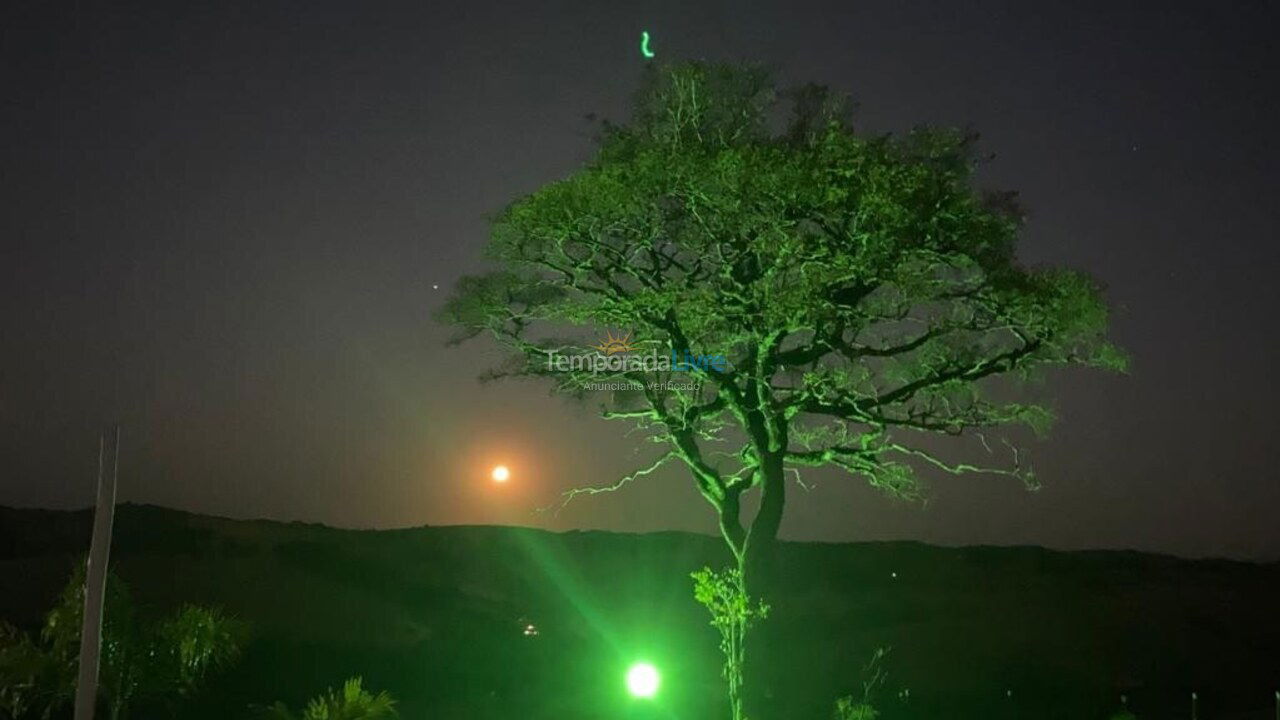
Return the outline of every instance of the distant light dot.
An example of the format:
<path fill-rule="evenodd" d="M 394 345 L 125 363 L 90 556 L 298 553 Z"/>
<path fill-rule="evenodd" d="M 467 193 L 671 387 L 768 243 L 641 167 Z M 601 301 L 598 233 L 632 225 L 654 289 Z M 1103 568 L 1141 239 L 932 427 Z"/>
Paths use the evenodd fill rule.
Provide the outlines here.
<path fill-rule="evenodd" d="M 432 289 L 439 289 L 439 285 L 437 284 L 432 284 Z"/>
<path fill-rule="evenodd" d="M 494 467 L 491 473 L 491 476 L 494 481 L 500 483 L 504 483 L 508 481 L 510 477 L 510 471 L 508 467 L 504 465 L 499 465 Z"/>
<path fill-rule="evenodd" d="M 631 695 L 640 698 L 650 698 L 657 694 L 660 683 L 659 673 L 653 665 L 641 661 L 631 666 L 626 675 L 626 685 Z"/>
<path fill-rule="evenodd" d="M 897 573 L 895 572 L 891 572 L 891 577 L 893 578 L 897 578 Z"/>

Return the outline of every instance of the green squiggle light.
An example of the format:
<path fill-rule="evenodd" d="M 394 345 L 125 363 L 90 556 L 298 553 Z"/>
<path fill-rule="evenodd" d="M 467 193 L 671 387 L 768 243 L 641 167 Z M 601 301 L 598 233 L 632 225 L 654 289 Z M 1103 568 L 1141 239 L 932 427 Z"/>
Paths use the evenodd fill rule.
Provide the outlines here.
<path fill-rule="evenodd" d="M 649 49 L 650 35 L 648 31 L 642 31 L 641 50 L 642 55 L 646 58 L 653 58 L 656 54 Z"/>

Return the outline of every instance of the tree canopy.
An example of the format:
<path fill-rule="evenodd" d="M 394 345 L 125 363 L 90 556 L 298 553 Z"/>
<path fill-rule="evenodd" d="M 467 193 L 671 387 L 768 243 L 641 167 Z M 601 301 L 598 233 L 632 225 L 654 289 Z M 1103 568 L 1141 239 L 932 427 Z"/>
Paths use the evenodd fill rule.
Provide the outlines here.
<path fill-rule="evenodd" d="M 1019 423 L 1043 430 L 1052 415 L 1042 403 L 1010 401 L 990 380 L 1068 364 L 1122 369 L 1124 357 L 1106 338 L 1108 313 L 1097 282 L 1080 271 L 1022 266 L 1014 253 L 1023 217 L 1014 193 L 981 190 L 973 178 L 979 159 L 972 133 L 923 127 L 900 137 L 856 132 L 846 101 L 816 85 L 780 92 L 769 73 L 756 68 L 693 63 L 657 69 L 647 75 L 628 123 L 604 125 L 596 156 L 580 170 L 515 201 L 496 218 L 486 251 L 496 270 L 462 279 L 440 314 L 466 339 L 485 332 L 510 351 L 509 360 L 488 376 L 542 377 L 563 391 L 599 401 L 605 417 L 636 424 L 665 449 L 655 463 L 621 479 L 616 488 L 670 460 L 683 463 L 719 516 L 721 531 L 740 563 L 753 543 L 776 538 L 784 502 L 787 471 L 833 465 L 892 493 L 914 497 L 923 470 L 950 473 L 994 471 L 1032 480 L 1025 464 L 979 466 L 940 457 L 917 442 L 922 432 L 952 435 Z M 748 529 L 740 517 L 740 497 L 754 488 L 762 491 L 761 506 Z M 615 340 L 596 346 L 601 329 L 617 330 Z"/>

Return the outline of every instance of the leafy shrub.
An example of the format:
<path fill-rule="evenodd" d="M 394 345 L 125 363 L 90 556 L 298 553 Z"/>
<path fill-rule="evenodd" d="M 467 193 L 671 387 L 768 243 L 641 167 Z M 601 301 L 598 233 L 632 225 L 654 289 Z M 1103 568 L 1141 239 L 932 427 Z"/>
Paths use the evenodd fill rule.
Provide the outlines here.
<path fill-rule="evenodd" d="M 720 647 L 725 658 L 723 674 L 727 681 L 732 720 L 744 720 L 742 693 L 745 658 L 745 641 L 748 630 L 758 621 L 767 618 L 770 607 L 761 601 L 754 601 L 747 592 L 742 572 L 735 567 L 719 572 L 705 567 L 691 574 L 694 581 L 694 594 L 697 601 L 707 608 L 712 617 L 711 624 L 719 632 L 721 639 Z"/>
<path fill-rule="evenodd" d="M 836 701 L 835 720 L 874 720 L 880 716 L 880 712 L 872 705 L 873 698 L 885 681 L 887 676 L 883 667 L 883 660 L 889 651 L 884 648 L 878 648 L 862 671 L 862 691 L 859 697 L 851 695 L 840 698 Z"/>
<path fill-rule="evenodd" d="M 836 701 L 836 720 L 875 720 L 881 713 L 868 703 L 854 700 L 853 696 L 846 696 Z"/>

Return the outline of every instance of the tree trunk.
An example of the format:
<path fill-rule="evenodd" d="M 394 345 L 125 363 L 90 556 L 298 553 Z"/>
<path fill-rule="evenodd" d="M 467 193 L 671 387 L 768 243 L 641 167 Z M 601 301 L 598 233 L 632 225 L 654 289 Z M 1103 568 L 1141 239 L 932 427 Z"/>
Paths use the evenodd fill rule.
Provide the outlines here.
<path fill-rule="evenodd" d="M 761 501 L 745 543 L 742 570 L 750 588 L 754 588 L 758 596 L 761 588 L 768 589 L 773 569 L 773 557 L 785 505 L 785 477 L 782 453 L 776 453 L 765 456 L 760 468 L 761 478 Z"/>
<path fill-rule="evenodd" d="M 770 601 L 771 590 L 775 585 L 775 549 L 785 503 L 785 478 L 782 453 L 765 456 L 760 468 L 761 499 L 759 508 L 747 535 L 742 554 L 738 557 L 738 565 L 743 581 L 743 591 L 753 602 Z M 762 692 L 761 673 L 754 673 L 757 682 L 747 682 L 737 689 L 739 698 L 738 713 L 744 704 L 753 717 L 761 717 L 765 710 L 767 692 Z M 762 635 L 758 632 L 753 634 L 751 650 L 754 657 L 770 657 L 769 643 L 761 643 Z M 746 647 L 742 647 L 741 656 L 745 673 Z M 746 629 L 743 627 L 742 642 L 746 642 Z"/>
<path fill-rule="evenodd" d="M 720 503 L 718 507 L 718 520 L 721 533 L 734 556 L 737 566 L 741 569 L 747 542 L 747 534 L 743 527 L 740 517 L 740 501 L 737 492 L 730 492 Z"/>

